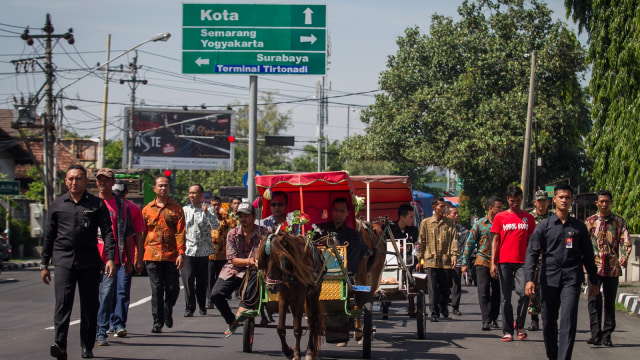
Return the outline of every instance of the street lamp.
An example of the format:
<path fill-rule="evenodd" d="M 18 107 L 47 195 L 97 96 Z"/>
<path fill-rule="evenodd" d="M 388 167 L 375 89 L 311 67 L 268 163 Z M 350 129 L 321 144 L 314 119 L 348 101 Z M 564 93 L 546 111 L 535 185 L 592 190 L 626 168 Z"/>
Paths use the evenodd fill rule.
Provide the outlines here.
<path fill-rule="evenodd" d="M 60 95 L 63 91 L 81 80 L 92 74 L 128 53 L 149 42 L 166 41 L 171 37 L 171 33 L 160 33 L 136 45 L 102 64 L 97 66 L 79 78 L 63 87 L 57 92 L 56 97 Z M 104 152 L 106 137 L 106 115 L 103 115 L 101 133 L 99 148 L 99 152 L 98 167 L 104 167 Z M 107 99 L 105 90 L 105 96 L 104 100 L 105 112 L 106 113 Z M 104 79 L 106 84 L 108 79 Z M 104 76 L 108 77 L 108 74 Z M 59 125 L 61 126 L 61 121 Z M 129 140 L 127 139 L 127 144 Z"/>

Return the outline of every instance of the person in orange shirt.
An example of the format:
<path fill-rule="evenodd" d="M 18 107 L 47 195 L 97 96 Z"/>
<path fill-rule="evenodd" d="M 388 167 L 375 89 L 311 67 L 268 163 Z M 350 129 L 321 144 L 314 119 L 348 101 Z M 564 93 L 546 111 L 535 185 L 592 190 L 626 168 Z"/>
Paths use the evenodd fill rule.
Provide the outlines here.
<path fill-rule="evenodd" d="M 167 177 L 156 177 L 153 189 L 156 194 L 156 198 L 144 207 L 142 211 L 146 226 L 144 249 L 144 259 L 146 266 L 151 286 L 151 294 L 153 322 L 152 333 L 161 333 L 164 324 L 170 329 L 173 325 L 172 311 L 179 295 L 179 271 L 183 265 L 183 257 L 186 249 L 185 240 L 185 222 L 183 208 L 169 197 L 170 186 Z"/>
<path fill-rule="evenodd" d="M 211 230 L 212 241 L 215 249 L 215 253 L 209 256 L 209 264 L 208 268 L 209 272 L 209 285 L 207 291 L 207 308 L 213 310 L 214 306 L 211 300 L 212 290 L 222 269 L 227 262 L 226 251 L 226 240 L 228 232 L 237 226 L 237 222 L 222 206 L 221 198 L 214 195 L 209 204 L 214 208 L 218 218 L 219 226 L 216 230 Z"/>

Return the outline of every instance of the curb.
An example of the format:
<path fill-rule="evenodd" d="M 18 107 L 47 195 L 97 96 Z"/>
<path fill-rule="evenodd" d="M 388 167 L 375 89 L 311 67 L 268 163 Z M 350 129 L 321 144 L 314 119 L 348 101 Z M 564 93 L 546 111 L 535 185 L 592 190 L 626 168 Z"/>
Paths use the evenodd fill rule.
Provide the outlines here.
<path fill-rule="evenodd" d="M 637 294 L 627 293 L 620 293 L 618 296 L 617 302 L 623 305 L 627 308 L 629 312 L 633 314 L 640 315 L 640 298 Z"/>
<path fill-rule="evenodd" d="M 34 267 L 38 267 L 40 262 L 36 261 L 27 261 L 25 262 L 16 263 L 12 262 L 5 262 L 3 265 L 3 271 L 15 270 L 26 269 L 24 268 Z"/>

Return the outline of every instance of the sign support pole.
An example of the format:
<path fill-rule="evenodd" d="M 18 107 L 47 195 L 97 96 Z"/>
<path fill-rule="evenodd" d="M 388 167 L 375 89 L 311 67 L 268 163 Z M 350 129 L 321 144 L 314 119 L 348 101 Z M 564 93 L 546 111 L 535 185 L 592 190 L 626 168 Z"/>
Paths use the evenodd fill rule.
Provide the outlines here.
<path fill-rule="evenodd" d="M 249 201 L 252 202 L 255 200 L 256 192 L 256 185 L 255 180 L 256 172 L 257 140 L 257 92 L 258 80 L 256 75 L 252 75 L 248 78 L 250 79 L 249 102 L 249 128 L 248 159 L 248 175 L 247 184 Z"/>

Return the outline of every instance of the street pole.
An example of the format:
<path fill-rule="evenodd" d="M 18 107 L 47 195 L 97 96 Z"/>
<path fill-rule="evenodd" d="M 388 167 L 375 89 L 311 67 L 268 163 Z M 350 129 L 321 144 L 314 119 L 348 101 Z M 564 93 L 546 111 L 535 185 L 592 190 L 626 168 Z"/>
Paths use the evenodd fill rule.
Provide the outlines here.
<path fill-rule="evenodd" d="M 256 75 L 250 75 L 249 104 L 249 120 L 248 167 L 248 178 L 247 180 L 248 196 L 250 202 L 254 202 L 256 195 L 256 186 L 255 182 L 256 170 L 257 144 L 257 92 L 258 80 Z"/>
<path fill-rule="evenodd" d="M 316 85 L 317 94 L 318 102 L 318 120 L 317 151 L 317 172 L 321 172 L 322 150 L 323 123 L 322 109 L 323 103 L 322 98 L 323 100 L 324 88 L 324 77 L 322 84 L 318 81 Z"/>
<path fill-rule="evenodd" d="M 102 120 L 101 135 L 99 147 L 98 164 L 97 168 L 103 168 L 105 161 L 106 130 L 108 99 L 109 72 L 111 34 L 108 34 L 107 49 L 107 53 L 105 69 L 104 95 L 103 100 L 103 107 Z"/>
<path fill-rule="evenodd" d="M 526 207 L 528 195 L 528 186 L 529 166 L 530 158 L 531 136 L 532 121 L 534 102 L 535 81 L 536 63 L 536 51 L 534 50 L 531 54 L 531 60 L 530 83 L 528 103 L 526 130 L 523 154 L 522 173 L 521 182 L 523 193 L 523 200 L 521 204 L 521 208 L 523 211 Z"/>
<path fill-rule="evenodd" d="M 138 83 L 147 84 L 147 80 L 137 80 L 137 71 L 139 68 L 137 65 L 137 50 L 136 54 L 129 66 L 131 68 L 132 76 L 130 80 L 120 80 L 120 84 L 129 83 L 131 91 L 131 103 L 128 117 L 125 117 L 125 122 L 124 131 L 126 132 L 126 136 L 124 136 L 123 149 L 123 160 L 126 161 L 126 168 L 130 170 L 132 168 L 133 138 L 133 121 L 135 108 L 136 90 Z M 123 164 L 123 168 L 125 168 L 125 164 Z"/>
<path fill-rule="evenodd" d="M 43 136 L 43 154 L 44 172 L 45 176 L 44 181 L 44 206 L 46 210 L 53 201 L 52 173 L 57 171 L 51 167 L 53 158 L 49 131 L 53 117 L 53 91 L 52 89 L 53 81 L 52 44 L 52 40 L 51 35 L 53 31 L 53 27 L 51 21 L 50 14 L 46 14 L 46 22 L 44 30 L 47 35 L 45 38 L 45 57 L 46 83 L 45 88 L 46 106 L 45 117 L 43 120 L 44 129 Z"/>

